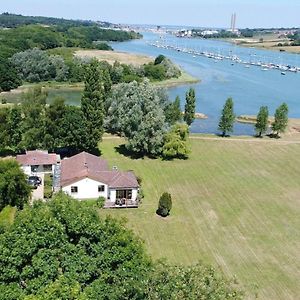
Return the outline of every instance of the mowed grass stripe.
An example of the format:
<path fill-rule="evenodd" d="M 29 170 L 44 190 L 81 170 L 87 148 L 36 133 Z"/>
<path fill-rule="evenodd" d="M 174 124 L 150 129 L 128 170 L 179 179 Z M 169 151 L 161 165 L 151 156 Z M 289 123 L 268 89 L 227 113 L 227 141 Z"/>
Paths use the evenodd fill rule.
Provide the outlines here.
<path fill-rule="evenodd" d="M 145 198 L 140 208 L 135 210 L 119 210 L 101 211 L 101 213 L 128 218 L 128 224 L 144 241 L 149 254 L 155 259 L 166 257 L 170 263 L 191 264 L 201 260 L 221 267 L 228 276 L 235 275 L 245 287 L 249 298 L 254 298 L 256 291 L 260 299 L 296 299 L 300 294 L 300 287 L 298 283 L 300 276 L 300 222 L 299 218 L 300 208 L 300 150 L 300 144 L 286 144 L 234 141 L 190 139 L 192 153 L 189 160 L 164 161 L 145 158 L 135 160 L 118 153 L 114 148 L 125 142 L 121 139 L 107 139 L 100 144 L 103 155 L 110 163 L 124 170 L 131 169 L 144 180 L 142 184 L 145 194 Z M 161 220 L 155 213 L 159 197 L 164 191 L 171 192 L 173 199 L 173 209 L 170 217 Z"/>

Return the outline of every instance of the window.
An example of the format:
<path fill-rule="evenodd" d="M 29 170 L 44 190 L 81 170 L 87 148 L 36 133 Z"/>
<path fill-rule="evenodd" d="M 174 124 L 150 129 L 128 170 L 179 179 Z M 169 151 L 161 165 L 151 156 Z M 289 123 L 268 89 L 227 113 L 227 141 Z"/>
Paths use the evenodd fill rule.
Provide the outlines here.
<path fill-rule="evenodd" d="M 38 167 L 40 166 L 36 165 L 32 165 L 31 168 L 31 172 L 36 173 L 38 171 Z"/>
<path fill-rule="evenodd" d="M 132 199 L 132 190 L 117 190 L 116 193 L 116 198 L 119 199 L 124 199 L 122 198 L 128 199 Z"/>
<path fill-rule="evenodd" d="M 98 188 L 98 192 L 104 192 L 105 190 L 105 186 L 103 185 L 99 185 Z"/>
<path fill-rule="evenodd" d="M 44 172 L 52 172 L 52 165 L 44 165 Z"/>
<path fill-rule="evenodd" d="M 71 193 L 78 193 L 78 187 L 76 186 L 71 186 Z"/>

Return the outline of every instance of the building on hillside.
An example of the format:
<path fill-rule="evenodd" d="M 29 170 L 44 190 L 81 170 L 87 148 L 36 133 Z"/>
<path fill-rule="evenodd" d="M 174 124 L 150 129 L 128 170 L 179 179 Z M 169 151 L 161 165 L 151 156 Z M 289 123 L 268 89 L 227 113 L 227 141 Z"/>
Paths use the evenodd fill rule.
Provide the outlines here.
<path fill-rule="evenodd" d="M 85 152 L 81 152 L 75 156 L 62 160 L 61 165 L 60 184 L 61 190 L 73 197 L 80 200 L 89 199 L 95 199 L 103 196 L 106 200 L 105 207 L 138 207 L 138 195 L 139 185 L 136 177 L 132 171 L 123 172 L 116 169 L 110 170 L 106 161 L 98 157 Z"/>
<path fill-rule="evenodd" d="M 53 174 L 56 166 L 60 164 L 60 156 L 54 153 L 48 153 L 48 151 L 39 150 L 35 150 L 33 151 L 26 151 L 26 153 L 25 154 L 17 155 L 16 160 L 20 163 L 21 167 L 26 175 L 30 176 L 32 175 L 36 175 L 46 173 Z"/>

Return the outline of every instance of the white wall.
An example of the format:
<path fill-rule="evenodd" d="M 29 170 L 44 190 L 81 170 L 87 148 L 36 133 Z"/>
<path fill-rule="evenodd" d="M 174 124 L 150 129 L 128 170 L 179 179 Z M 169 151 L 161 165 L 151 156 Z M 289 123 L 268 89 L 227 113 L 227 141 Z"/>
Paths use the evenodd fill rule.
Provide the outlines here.
<path fill-rule="evenodd" d="M 48 171 L 46 172 L 43 165 L 39 165 L 36 170 L 36 172 L 32 172 L 31 170 L 31 166 L 27 165 L 22 165 L 24 166 L 21 166 L 25 174 L 29 176 L 32 175 L 36 175 L 37 173 L 37 175 L 41 173 L 54 174 L 55 165 L 52 165 L 52 171 Z"/>
<path fill-rule="evenodd" d="M 31 166 L 24 165 L 20 167 L 22 168 L 22 169 L 25 174 L 29 176 L 31 175 Z"/>
<path fill-rule="evenodd" d="M 74 198 L 79 199 L 95 199 L 101 196 L 107 198 L 108 194 L 108 187 L 106 184 L 87 178 L 86 178 L 77 182 L 62 188 L 62 190 Z M 78 188 L 78 193 L 71 193 L 71 186 L 77 186 Z M 98 187 L 99 185 L 103 185 L 106 187 L 105 188 L 104 192 L 98 192 Z"/>
<path fill-rule="evenodd" d="M 116 200 L 116 190 L 118 189 L 110 189 L 110 200 L 111 202 L 115 202 Z M 137 199 L 138 189 L 134 188 L 132 188 L 132 197 L 133 198 L 129 199 L 135 201 Z"/>
<path fill-rule="evenodd" d="M 109 201 L 115 203 L 116 199 L 116 190 L 114 189 L 110 189 L 110 197 Z"/>

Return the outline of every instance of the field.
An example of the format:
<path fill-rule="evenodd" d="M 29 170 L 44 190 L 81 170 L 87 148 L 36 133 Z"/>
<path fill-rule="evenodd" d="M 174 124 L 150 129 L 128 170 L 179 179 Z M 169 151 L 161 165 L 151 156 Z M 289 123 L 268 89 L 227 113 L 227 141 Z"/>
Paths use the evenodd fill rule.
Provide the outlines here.
<path fill-rule="evenodd" d="M 145 198 L 140 208 L 124 210 L 102 210 L 100 214 L 109 214 L 116 217 L 124 217 L 128 219 L 128 224 L 145 242 L 145 246 L 149 254 L 155 259 L 166 257 L 169 262 L 188 265 L 201 260 L 220 267 L 228 276 L 235 276 L 247 292 L 247 298 L 252 300 L 256 295 L 260 299 L 299 299 L 300 291 L 299 281 L 300 275 L 300 200 L 300 167 L 299 144 L 288 143 L 272 140 L 237 139 L 227 140 L 216 138 L 194 136 L 191 140 L 192 153 L 189 160 L 163 161 L 159 159 L 155 160 L 147 158 L 134 160 L 124 155 L 120 146 L 124 141 L 118 138 L 105 137 L 101 145 L 102 154 L 109 162 L 111 166 L 115 165 L 122 169 L 131 169 L 144 180 L 142 184 L 145 194 Z M 173 208 L 169 217 L 164 220 L 155 214 L 159 196 L 165 191 L 171 192 L 173 199 Z"/>
<path fill-rule="evenodd" d="M 139 66 L 140 65 L 146 64 L 154 60 L 155 59 L 147 56 L 114 51 L 94 50 L 77 50 L 79 51 L 75 51 L 75 56 L 77 56 L 83 58 L 85 57 L 90 58 L 96 58 L 100 60 L 104 60 L 111 64 L 112 64 L 116 61 L 126 64 L 130 64 Z"/>
<path fill-rule="evenodd" d="M 278 46 L 279 43 L 283 44 L 286 43 L 290 42 L 290 40 L 286 38 L 278 38 L 278 35 L 274 34 L 261 34 L 263 35 L 259 35 L 252 37 L 254 38 L 243 38 L 229 39 L 230 41 L 235 43 L 241 46 L 259 48 L 266 49 L 264 50 L 284 51 L 294 53 L 300 53 L 300 46 Z M 260 38 L 264 39 L 262 40 L 264 41 L 260 42 Z"/>

